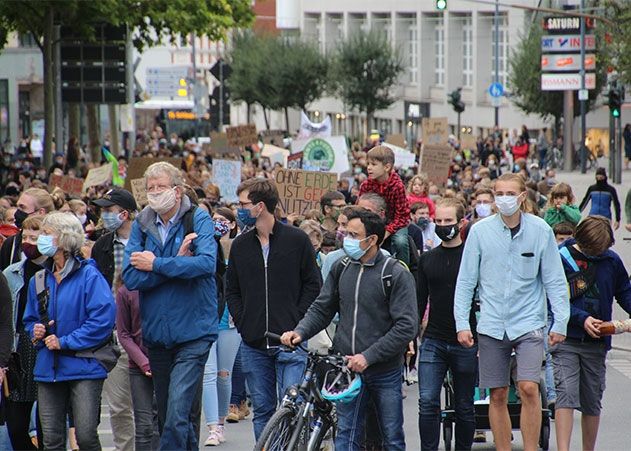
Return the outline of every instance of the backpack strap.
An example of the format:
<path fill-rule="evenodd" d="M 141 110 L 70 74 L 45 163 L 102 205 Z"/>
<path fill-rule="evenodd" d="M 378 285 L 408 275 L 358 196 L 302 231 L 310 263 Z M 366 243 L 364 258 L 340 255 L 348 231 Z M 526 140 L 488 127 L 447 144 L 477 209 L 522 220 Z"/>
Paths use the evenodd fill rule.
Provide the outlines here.
<path fill-rule="evenodd" d="M 389 302 L 392 290 L 393 284 L 393 274 L 392 269 L 398 261 L 397 259 L 388 256 L 382 267 L 381 274 L 382 287 L 384 294 L 386 298 L 386 302 Z"/>
<path fill-rule="evenodd" d="M 193 205 L 182 217 L 182 222 L 184 233 L 184 238 L 189 234 L 194 232 L 194 216 L 195 212 L 198 207 Z"/>
<path fill-rule="evenodd" d="M 575 272 L 579 272 L 581 270 L 580 269 L 566 246 L 564 246 L 559 249 L 559 252 L 561 256 Z"/>
<path fill-rule="evenodd" d="M 38 312 L 41 320 L 46 329 L 46 335 L 50 334 L 49 325 L 50 319 L 48 313 L 49 290 L 46 284 L 46 269 L 42 269 L 37 271 L 35 275 L 35 283 L 36 295 L 38 303 Z"/>

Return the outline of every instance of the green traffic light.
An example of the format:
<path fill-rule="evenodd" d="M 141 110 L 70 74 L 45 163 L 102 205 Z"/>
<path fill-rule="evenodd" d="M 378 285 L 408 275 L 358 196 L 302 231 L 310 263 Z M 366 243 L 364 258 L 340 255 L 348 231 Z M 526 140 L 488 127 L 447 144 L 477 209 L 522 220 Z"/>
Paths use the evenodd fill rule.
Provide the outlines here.
<path fill-rule="evenodd" d="M 439 10 L 445 10 L 447 7 L 447 0 L 436 0 L 436 9 Z"/>
<path fill-rule="evenodd" d="M 620 109 L 617 108 L 612 110 L 612 115 L 615 119 L 616 118 L 620 117 Z"/>

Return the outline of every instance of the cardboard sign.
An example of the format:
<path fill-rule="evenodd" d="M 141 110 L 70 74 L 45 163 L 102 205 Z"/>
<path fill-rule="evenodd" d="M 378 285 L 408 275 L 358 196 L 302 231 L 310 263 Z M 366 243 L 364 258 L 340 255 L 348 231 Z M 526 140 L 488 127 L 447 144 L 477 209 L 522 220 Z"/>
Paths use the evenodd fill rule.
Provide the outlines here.
<path fill-rule="evenodd" d="M 430 181 L 439 186 L 446 184 L 448 178 L 451 161 L 452 149 L 450 145 L 424 145 L 421 154 L 419 172 L 425 173 Z"/>
<path fill-rule="evenodd" d="M 262 138 L 264 144 L 270 144 L 281 147 L 283 146 L 284 134 L 284 130 L 266 130 L 261 132 Z"/>
<path fill-rule="evenodd" d="M 240 156 L 240 150 L 238 146 L 230 146 L 228 143 L 228 138 L 226 133 L 212 132 L 210 133 L 211 143 L 206 147 L 202 147 L 204 150 L 209 149 L 211 154 L 220 156 L 229 155 L 233 155 Z"/>
<path fill-rule="evenodd" d="M 67 194 L 71 196 L 78 197 L 82 196 L 84 181 L 82 178 L 76 178 L 64 175 L 51 174 L 49 181 L 49 187 L 58 187 Z"/>
<path fill-rule="evenodd" d="M 310 209 L 320 209 L 319 203 L 322 196 L 326 193 L 337 189 L 337 175 L 333 173 L 311 171 L 280 169 L 275 176 L 275 180 L 279 193 L 280 205 L 286 215 L 296 213 L 304 216 Z"/>
<path fill-rule="evenodd" d="M 145 178 L 141 178 L 139 179 L 134 179 L 130 181 L 132 193 L 137 204 L 141 209 L 148 204 L 147 198 Z"/>
<path fill-rule="evenodd" d="M 213 172 L 212 177 L 213 183 L 219 187 L 222 201 L 230 203 L 239 201 L 236 192 L 241 180 L 241 161 L 215 159 L 213 162 L 212 169 Z"/>
<path fill-rule="evenodd" d="M 302 168 L 307 170 L 331 172 L 340 174 L 350 170 L 347 142 L 345 136 L 333 136 L 307 139 L 295 139 L 292 145 L 292 153 L 303 152 L 302 164 Z"/>
<path fill-rule="evenodd" d="M 125 182 L 125 189 L 131 192 L 131 180 L 144 178 L 144 174 L 146 170 L 151 164 L 162 161 L 165 161 L 180 169 L 182 168 L 182 158 L 162 158 L 140 157 L 130 159 L 127 171 L 127 176 Z"/>
<path fill-rule="evenodd" d="M 406 146 L 405 138 L 403 134 L 390 134 L 392 135 L 387 135 L 386 140 L 386 142 L 399 147 L 401 148 L 405 148 Z"/>
<path fill-rule="evenodd" d="M 248 125 L 243 125 L 231 127 L 226 128 L 227 141 L 229 146 L 235 146 L 239 147 L 254 144 L 258 142 L 258 136 L 255 124 L 246 124 Z"/>
<path fill-rule="evenodd" d="M 422 137 L 423 145 L 439 145 L 448 143 L 449 128 L 447 118 L 422 118 Z"/>
<path fill-rule="evenodd" d="M 90 169 L 83 185 L 83 191 L 85 192 L 90 187 L 105 184 L 111 184 L 112 178 L 112 163 L 109 163 L 102 166 L 96 168 Z"/>
<path fill-rule="evenodd" d="M 303 152 L 298 152 L 287 157 L 287 168 L 290 169 L 300 169 L 302 168 L 302 164 Z"/>
<path fill-rule="evenodd" d="M 468 134 L 463 134 L 465 135 L 461 135 L 460 142 L 460 148 L 464 150 L 466 149 L 471 150 L 475 150 L 477 147 L 477 139 L 474 135 Z"/>

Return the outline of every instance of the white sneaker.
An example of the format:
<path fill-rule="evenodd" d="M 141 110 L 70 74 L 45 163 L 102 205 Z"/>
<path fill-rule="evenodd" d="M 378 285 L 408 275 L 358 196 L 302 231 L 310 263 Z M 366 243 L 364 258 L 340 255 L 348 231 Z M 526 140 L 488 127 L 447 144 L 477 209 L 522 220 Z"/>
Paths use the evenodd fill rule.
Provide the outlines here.
<path fill-rule="evenodd" d="M 224 425 L 218 425 L 216 430 L 216 434 L 220 442 L 221 443 L 225 443 L 226 439 L 225 438 L 225 429 Z"/>
<path fill-rule="evenodd" d="M 206 446 L 217 446 L 220 444 L 220 440 L 216 430 L 210 430 L 209 435 L 204 444 Z"/>

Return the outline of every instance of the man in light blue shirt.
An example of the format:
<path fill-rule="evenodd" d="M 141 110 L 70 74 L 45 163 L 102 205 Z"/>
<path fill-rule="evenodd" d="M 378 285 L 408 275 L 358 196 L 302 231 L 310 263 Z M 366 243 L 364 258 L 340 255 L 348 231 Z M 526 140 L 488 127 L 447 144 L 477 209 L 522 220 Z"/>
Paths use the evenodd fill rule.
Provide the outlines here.
<path fill-rule="evenodd" d="M 517 378 L 522 406 L 520 425 L 526 451 L 535 451 L 538 447 L 538 441 L 541 424 L 541 406 L 539 383 L 544 352 L 544 329 L 546 325 L 547 307 L 546 296 L 551 306 L 554 317 L 548 339 L 551 345 L 562 342 L 565 338 L 570 309 L 566 279 L 552 230 L 541 218 L 520 211 L 527 196 L 525 183 L 518 174 L 505 174 L 496 180 L 495 201 L 499 213 L 479 221 L 472 227 L 466 242 L 456 286 L 454 312 L 459 343 L 467 348 L 473 346 L 474 339 L 469 322 L 471 303 L 475 289 L 479 287 L 480 317 L 477 328 L 479 349 L 480 387 L 491 389 L 489 415 L 497 450 L 511 450 L 511 425 L 507 407 L 511 354 L 514 350 L 517 363 Z"/>

